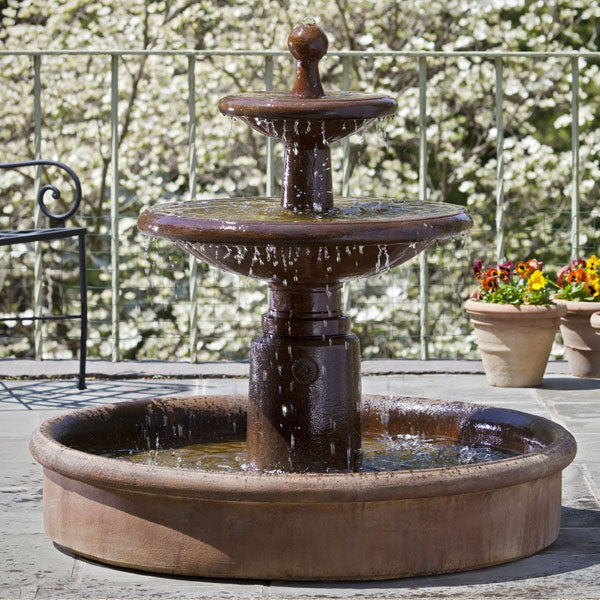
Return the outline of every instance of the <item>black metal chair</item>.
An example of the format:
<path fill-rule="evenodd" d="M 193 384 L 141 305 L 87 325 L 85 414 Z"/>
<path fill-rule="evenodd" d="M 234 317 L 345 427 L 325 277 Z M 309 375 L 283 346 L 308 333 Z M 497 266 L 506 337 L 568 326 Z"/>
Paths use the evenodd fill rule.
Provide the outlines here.
<path fill-rule="evenodd" d="M 0 230 L 0 246 L 59 239 L 73 237 L 78 237 L 80 296 L 81 314 L 75 314 L 1 318 L 0 321 L 25 321 L 36 320 L 43 321 L 54 320 L 81 319 L 80 350 L 80 358 L 78 384 L 79 389 L 85 389 L 87 326 L 87 291 L 85 238 L 87 231 L 85 227 L 65 227 L 65 220 L 72 216 L 79 207 L 82 195 L 80 180 L 74 171 L 68 166 L 60 162 L 45 160 L 34 160 L 25 162 L 0 163 L 0 169 L 15 169 L 31 166 L 55 166 L 66 171 L 73 181 L 75 186 L 75 198 L 69 209 L 61 214 L 54 214 L 45 206 L 44 195 L 51 190 L 53 199 L 60 199 L 60 191 L 54 186 L 49 184 L 42 186 L 36 199 L 42 212 L 52 221 L 56 222 L 56 226 L 45 229 Z"/>

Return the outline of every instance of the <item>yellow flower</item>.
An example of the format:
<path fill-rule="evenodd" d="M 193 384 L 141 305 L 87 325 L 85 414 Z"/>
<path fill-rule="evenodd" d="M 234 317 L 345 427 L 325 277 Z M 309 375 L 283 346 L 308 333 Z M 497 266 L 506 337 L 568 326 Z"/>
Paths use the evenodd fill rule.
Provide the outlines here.
<path fill-rule="evenodd" d="M 600 265 L 600 259 L 599 259 L 594 255 L 592 255 L 586 262 L 586 268 L 589 274 L 590 273 L 597 273 L 598 269 Z"/>
<path fill-rule="evenodd" d="M 521 278 L 526 278 L 530 271 L 530 268 L 528 264 L 524 262 L 519 261 L 518 263 L 517 261 L 516 271 Z"/>
<path fill-rule="evenodd" d="M 596 279 L 594 280 L 590 280 L 584 283 L 584 289 L 590 296 L 595 297 L 600 295 L 600 280 Z"/>
<path fill-rule="evenodd" d="M 528 281 L 528 287 L 536 292 L 546 286 L 547 281 L 540 270 L 535 270 L 530 277 Z"/>

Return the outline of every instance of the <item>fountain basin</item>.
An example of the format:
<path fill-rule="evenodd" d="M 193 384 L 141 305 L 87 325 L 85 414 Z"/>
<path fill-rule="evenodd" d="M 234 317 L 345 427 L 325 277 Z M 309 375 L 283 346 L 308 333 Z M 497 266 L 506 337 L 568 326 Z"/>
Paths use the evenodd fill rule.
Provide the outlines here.
<path fill-rule="evenodd" d="M 138 220 L 138 228 L 147 235 L 167 239 L 204 261 L 229 271 L 273 282 L 308 284 L 337 282 L 376 274 L 405 262 L 436 241 L 461 234 L 471 228 L 472 222 L 463 207 L 450 204 L 400 200 L 339 198 L 335 216 L 294 213 L 280 208 L 278 198 L 228 198 L 165 203 L 143 211 Z"/>
<path fill-rule="evenodd" d="M 84 409 L 46 421 L 32 436 L 31 451 L 44 468 L 44 518 L 47 534 L 59 545 L 80 555 L 113 565 L 149 571 L 182 575 L 237 578 L 305 580 L 359 580 L 394 578 L 466 570 L 505 562 L 533 554 L 553 542 L 560 528 L 561 472 L 573 459 L 577 448 L 573 437 L 559 425 L 545 419 L 520 412 L 463 403 L 397 397 L 369 396 L 363 398 L 362 432 L 417 433 L 443 437 L 467 444 L 484 444 L 524 453 L 508 459 L 465 466 L 375 473 L 215 473 L 130 463 L 85 452 L 101 443 L 106 449 L 152 444 L 157 435 L 166 448 L 196 441 L 222 440 L 245 431 L 247 398 L 240 396 L 205 396 L 199 397 L 156 399 Z"/>

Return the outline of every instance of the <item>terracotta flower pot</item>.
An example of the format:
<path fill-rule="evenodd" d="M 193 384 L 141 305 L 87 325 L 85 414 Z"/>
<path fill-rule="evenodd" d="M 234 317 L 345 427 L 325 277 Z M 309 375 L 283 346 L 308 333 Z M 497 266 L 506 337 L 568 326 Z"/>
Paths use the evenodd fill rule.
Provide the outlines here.
<path fill-rule="evenodd" d="M 600 336 L 600 311 L 593 314 L 590 320 L 591 327 L 596 330 L 595 331 L 596 335 Z"/>
<path fill-rule="evenodd" d="M 600 377 L 600 337 L 590 322 L 592 315 L 600 310 L 600 303 L 596 302 L 570 301 L 558 299 L 555 300 L 567 307 L 567 314 L 560 319 L 560 329 L 565 345 L 566 355 L 572 375 L 580 377 Z"/>
<path fill-rule="evenodd" d="M 533 387 L 541 384 L 556 332 L 559 325 L 559 319 L 568 311 L 563 304 L 543 306 L 493 304 L 475 300 L 468 300 L 464 306 L 474 327 L 488 383 L 493 386 L 506 387 Z"/>

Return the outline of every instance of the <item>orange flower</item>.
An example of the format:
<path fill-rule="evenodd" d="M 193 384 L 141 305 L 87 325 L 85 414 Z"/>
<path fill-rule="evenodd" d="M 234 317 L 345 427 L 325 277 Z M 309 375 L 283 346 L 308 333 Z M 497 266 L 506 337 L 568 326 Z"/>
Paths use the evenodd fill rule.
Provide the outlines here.
<path fill-rule="evenodd" d="M 568 283 L 578 283 L 587 281 L 588 279 L 586 272 L 581 268 L 577 268 L 572 270 L 567 274 L 566 279 Z"/>
<path fill-rule="evenodd" d="M 498 271 L 494 269 L 490 269 L 482 278 L 482 284 L 483 288 L 487 291 L 497 291 L 499 286 L 498 283 L 498 275 L 499 275 Z M 496 275 L 490 275 L 490 271 L 496 273 Z"/>
<path fill-rule="evenodd" d="M 537 271 L 535 270 L 542 271 L 543 269 L 543 262 L 540 261 L 534 258 L 527 260 L 527 266 L 529 267 L 530 271 Z"/>

